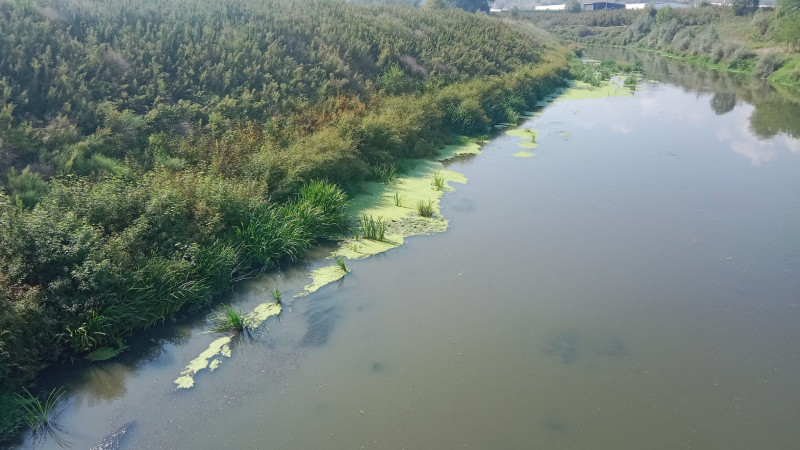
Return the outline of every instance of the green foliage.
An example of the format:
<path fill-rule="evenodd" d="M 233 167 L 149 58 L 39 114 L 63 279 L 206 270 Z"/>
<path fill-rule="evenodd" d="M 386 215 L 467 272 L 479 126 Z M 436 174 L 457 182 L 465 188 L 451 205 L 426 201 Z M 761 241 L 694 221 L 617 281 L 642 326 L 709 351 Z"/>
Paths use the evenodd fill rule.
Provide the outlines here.
<path fill-rule="evenodd" d="M 764 54 L 759 57 L 753 69 L 753 76 L 759 78 L 766 78 L 778 69 L 784 63 L 785 59 L 781 53 L 772 51 Z"/>
<path fill-rule="evenodd" d="M 367 239 L 379 241 L 384 241 L 387 228 L 387 224 L 384 222 L 382 217 L 375 218 L 364 214 L 361 219 L 361 235 Z"/>
<path fill-rule="evenodd" d="M 394 195 L 394 202 L 395 206 L 400 207 L 402 207 L 403 199 L 404 196 L 396 192 Z"/>
<path fill-rule="evenodd" d="M 568 0 L 566 4 L 565 5 L 565 11 L 569 12 L 570 13 L 580 13 L 582 9 L 582 3 L 578 0 Z"/>
<path fill-rule="evenodd" d="M 389 184 L 394 182 L 396 178 L 396 166 L 393 164 L 381 164 L 374 169 L 374 173 L 380 182 L 385 184 Z"/>
<path fill-rule="evenodd" d="M 800 12 L 800 0 L 777 0 L 776 3 L 779 8 L 781 13 L 796 12 Z"/>
<path fill-rule="evenodd" d="M 37 172 L 31 172 L 29 165 L 21 173 L 17 173 L 15 169 L 11 168 L 7 175 L 7 185 L 10 194 L 28 208 L 32 208 L 46 193 L 48 189 L 48 185 Z"/>
<path fill-rule="evenodd" d="M 417 205 L 417 209 L 420 216 L 425 217 L 432 217 L 434 213 L 434 209 L 433 204 L 431 200 L 425 201 L 420 200 Z"/>
<path fill-rule="evenodd" d="M 209 320 L 209 325 L 212 332 L 219 333 L 240 333 L 248 329 L 249 327 L 243 314 L 235 309 L 230 305 L 223 305 Z"/>
<path fill-rule="evenodd" d="M 777 20 L 775 24 L 775 28 L 773 33 L 775 38 L 778 42 L 786 43 L 787 51 L 790 45 L 795 52 L 800 46 L 800 9 L 791 9 L 790 12 L 783 14 Z"/>
<path fill-rule="evenodd" d="M 744 15 L 751 14 L 757 10 L 759 4 L 759 0 L 732 0 L 732 9 L 735 15 L 739 16 Z"/>
<path fill-rule="evenodd" d="M 114 353 L 133 332 L 207 306 L 238 280 L 301 258 L 318 239 L 335 237 L 348 226 L 346 198 L 339 185 L 370 179 L 377 167 L 390 168 L 400 158 L 429 156 L 458 135 L 484 135 L 498 122 L 508 122 L 564 82 L 564 52 L 544 47 L 540 32 L 482 14 L 320 0 L 291 0 L 276 2 L 189 0 L 112 0 L 98 3 L 81 0 L 4 0 L 0 4 L 0 240 L 0 393 L 15 392 L 49 363 Z M 364 237 L 385 240 L 386 223 L 369 218 Z M 0 423 L 0 446 L 17 429 Z"/>
<path fill-rule="evenodd" d="M 442 190 L 445 188 L 446 182 L 445 184 L 445 179 L 443 175 L 437 172 L 433 174 L 432 182 L 431 183 L 432 187 L 436 190 Z"/>
<path fill-rule="evenodd" d="M 667 6 L 657 10 L 655 18 L 657 24 L 663 24 L 669 22 L 674 19 L 675 15 L 674 11 L 671 7 Z"/>
<path fill-rule="evenodd" d="M 488 0 L 427 0 L 423 5 L 425 9 L 432 10 L 451 8 L 456 8 L 471 12 L 489 12 L 490 9 Z"/>
<path fill-rule="evenodd" d="M 337 264 L 343 272 L 348 273 L 349 271 L 345 264 L 344 258 L 341 256 L 340 256 L 336 258 L 336 260 Z"/>
<path fill-rule="evenodd" d="M 25 394 L 24 396 L 17 394 L 18 401 L 24 412 L 24 420 L 31 429 L 35 437 L 40 437 L 44 435 L 52 435 L 56 432 L 61 431 L 61 427 L 54 421 L 60 411 L 62 400 L 66 392 L 62 387 L 52 389 L 43 402 L 25 388 L 22 389 Z"/>

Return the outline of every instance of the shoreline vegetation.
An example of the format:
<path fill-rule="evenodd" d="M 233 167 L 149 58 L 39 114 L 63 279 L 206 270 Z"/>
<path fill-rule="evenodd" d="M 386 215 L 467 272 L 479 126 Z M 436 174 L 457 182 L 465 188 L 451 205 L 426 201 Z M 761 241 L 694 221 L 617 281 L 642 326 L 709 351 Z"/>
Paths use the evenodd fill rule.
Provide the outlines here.
<path fill-rule="evenodd" d="M 502 15 L 533 24 L 575 44 L 626 47 L 657 52 L 668 57 L 681 59 L 693 65 L 766 79 L 787 97 L 800 101 L 800 3 L 796 0 L 780 0 L 778 9 L 766 10 L 747 9 L 734 11 L 732 7 L 707 5 L 691 8 L 672 8 L 668 6 L 659 9 L 584 11 L 578 13 L 537 11 L 533 12 L 513 11 Z"/>
<path fill-rule="evenodd" d="M 237 281 L 300 260 L 318 240 L 346 236 L 357 226 L 348 212 L 348 196 L 363 182 L 387 178 L 387 167 L 406 158 L 433 158 L 444 145 L 489 135 L 497 124 L 516 123 L 522 113 L 567 83 L 568 51 L 536 28 L 460 11 L 308 0 L 272 2 L 181 0 L 154 3 L 143 0 L 96 2 L 85 0 L 5 0 L 0 3 L 0 227 L 0 444 L 18 439 L 24 418 L 14 393 L 26 386 L 34 393 L 47 392 L 35 382 L 37 373 L 51 364 L 88 358 L 105 359 L 123 351 L 128 336 L 193 311 L 208 310 Z M 265 319 L 280 308 L 266 308 Z"/>

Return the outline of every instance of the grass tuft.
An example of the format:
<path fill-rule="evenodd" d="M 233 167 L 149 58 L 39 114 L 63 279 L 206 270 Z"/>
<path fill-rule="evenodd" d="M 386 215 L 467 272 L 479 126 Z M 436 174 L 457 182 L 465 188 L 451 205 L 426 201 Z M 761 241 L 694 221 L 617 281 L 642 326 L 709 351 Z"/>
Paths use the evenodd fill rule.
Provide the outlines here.
<path fill-rule="evenodd" d="M 395 206 L 400 207 L 402 207 L 402 204 L 404 196 L 396 192 L 394 195 L 394 202 Z"/>
<path fill-rule="evenodd" d="M 394 182 L 396 178 L 396 166 L 393 164 L 382 164 L 374 169 L 375 176 L 377 177 L 379 181 L 385 184 L 389 184 Z"/>
<path fill-rule="evenodd" d="M 376 219 L 372 216 L 367 216 L 366 214 L 362 216 L 361 227 L 361 231 L 364 238 L 379 241 L 385 241 L 385 233 L 387 228 L 386 224 L 380 216 Z"/>
<path fill-rule="evenodd" d="M 344 259 L 342 256 L 338 256 L 336 259 L 336 261 L 339 266 L 343 272 L 348 273 L 349 271 L 350 270 L 346 267 Z"/>
<path fill-rule="evenodd" d="M 277 284 L 276 283 L 275 289 L 271 291 L 273 299 L 274 299 L 276 303 L 280 305 L 282 302 L 282 294 L 280 290 L 277 286 Z"/>
<path fill-rule="evenodd" d="M 439 190 L 440 191 L 444 189 L 445 185 L 445 179 L 443 175 L 437 172 L 433 174 L 433 180 L 431 184 L 435 190 Z"/>
<path fill-rule="evenodd" d="M 24 412 L 24 419 L 33 432 L 34 439 L 47 435 L 52 437 L 61 445 L 67 443 L 55 433 L 63 431 L 62 427 L 55 422 L 56 417 L 60 411 L 63 398 L 66 393 L 63 387 L 60 387 L 52 389 L 43 403 L 27 389 L 23 388 L 25 395 L 16 394 L 18 402 Z"/>
<path fill-rule="evenodd" d="M 433 201 L 429 200 L 427 202 L 420 200 L 417 205 L 417 209 L 420 216 L 425 217 L 432 217 L 434 213 Z"/>
<path fill-rule="evenodd" d="M 210 320 L 211 331 L 218 333 L 228 333 L 226 332 L 240 333 L 248 329 L 249 327 L 244 316 L 241 312 L 236 310 L 231 305 L 224 305 Z"/>

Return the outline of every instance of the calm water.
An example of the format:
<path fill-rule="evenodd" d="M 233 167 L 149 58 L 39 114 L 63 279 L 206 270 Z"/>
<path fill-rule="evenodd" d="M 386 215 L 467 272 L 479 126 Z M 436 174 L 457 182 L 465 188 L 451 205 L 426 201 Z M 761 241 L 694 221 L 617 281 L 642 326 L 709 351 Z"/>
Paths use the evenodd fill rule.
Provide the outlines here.
<path fill-rule="evenodd" d="M 523 125 L 540 131 L 535 159 L 514 158 L 520 138 L 502 135 L 484 146 L 483 155 L 451 164 L 450 168 L 465 173 L 471 182 L 444 196 L 442 210 L 452 223 L 447 233 L 409 239 L 405 246 L 368 260 L 349 263 L 352 274 L 304 299 L 298 299 L 255 340 L 238 341 L 231 358 L 213 373 L 200 372 L 191 391 L 175 391 L 171 380 L 215 338 L 197 322 L 160 330 L 121 359 L 71 373 L 61 380 L 73 394 L 59 419 L 73 448 L 90 448 L 112 431 L 129 423 L 121 448 L 386 449 L 795 449 L 800 441 L 800 228 L 800 141 L 794 128 L 800 117 L 774 111 L 777 100 L 770 91 L 653 58 L 647 61 L 648 76 L 663 81 L 640 86 L 635 96 L 556 102 Z M 276 281 L 287 298 L 306 284 L 302 269 L 240 285 L 232 300 L 244 310 L 266 300 Z M 776 120 L 753 124 L 756 106 L 767 104 Z M 41 445 L 57 449 L 53 439 Z"/>

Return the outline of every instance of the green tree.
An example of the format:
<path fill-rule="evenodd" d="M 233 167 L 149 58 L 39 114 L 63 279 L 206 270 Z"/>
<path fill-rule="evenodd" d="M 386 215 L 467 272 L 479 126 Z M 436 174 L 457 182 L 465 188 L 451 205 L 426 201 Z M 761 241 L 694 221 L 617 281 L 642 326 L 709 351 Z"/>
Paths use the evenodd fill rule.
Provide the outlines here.
<path fill-rule="evenodd" d="M 565 10 L 568 12 L 573 13 L 577 13 L 581 12 L 582 8 L 582 3 L 578 0 L 568 0 L 565 6 Z"/>
<path fill-rule="evenodd" d="M 667 6 L 658 10 L 655 17 L 657 24 L 663 24 L 668 22 L 673 19 L 675 15 L 674 11 L 671 7 Z"/>
<path fill-rule="evenodd" d="M 734 14 L 739 16 L 744 15 L 750 14 L 754 12 L 758 9 L 759 0 L 733 0 L 732 7 Z"/>
<path fill-rule="evenodd" d="M 777 0 L 776 3 L 780 10 L 781 14 L 789 12 L 800 12 L 800 0 Z"/>
<path fill-rule="evenodd" d="M 800 11 L 796 11 L 788 14 L 783 14 L 776 22 L 775 28 L 773 33 L 774 37 L 777 41 L 786 43 L 788 51 L 790 44 L 795 51 L 800 47 Z"/>

